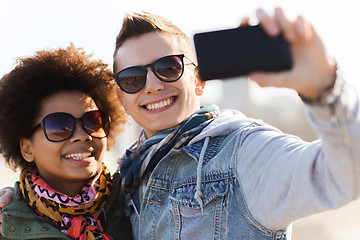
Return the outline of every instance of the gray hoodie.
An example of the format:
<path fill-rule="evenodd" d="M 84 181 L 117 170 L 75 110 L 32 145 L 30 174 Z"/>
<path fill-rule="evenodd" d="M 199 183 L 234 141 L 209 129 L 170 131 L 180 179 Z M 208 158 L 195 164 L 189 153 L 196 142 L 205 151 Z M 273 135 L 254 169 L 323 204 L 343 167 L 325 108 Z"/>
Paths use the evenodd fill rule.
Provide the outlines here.
<path fill-rule="evenodd" d="M 280 236 L 289 240 L 291 233 L 291 223 L 300 218 L 324 211 L 337 208 L 359 197 L 360 189 L 360 133 L 360 119 L 359 98 L 352 89 L 345 85 L 342 89 L 341 95 L 332 104 L 318 105 L 308 105 L 309 118 L 319 136 L 319 140 L 307 142 L 295 136 L 287 134 L 259 120 L 252 119 L 235 110 L 223 110 L 200 134 L 195 136 L 184 149 L 173 149 L 158 163 L 144 187 L 141 211 L 131 210 L 131 199 L 128 208 L 133 227 L 135 239 L 140 238 L 147 239 L 151 236 L 157 236 L 157 239 L 171 239 L 176 236 L 186 239 L 193 238 L 209 239 L 216 235 L 223 239 L 251 235 L 252 239 L 273 239 Z M 141 145 L 144 139 L 142 134 L 135 147 Z M 237 180 L 233 182 L 233 171 Z M 222 143 L 217 144 L 217 139 L 221 139 Z"/>
<path fill-rule="evenodd" d="M 242 185 L 245 199 L 250 212 L 257 221 L 267 228 L 272 229 L 281 229 L 286 227 L 293 221 L 306 216 L 328 210 L 337 208 L 359 197 L 360 191 L 360 124 L 359 99 L 353 90 L 345 86 L 342 95 L 335 104 L 325 106 L 315 105 L 308 105 L 310 121 L 316 130 L 320 139 L 312 142 L 306 142 L 295 136 L 282 133 L 281 131 L 260 121 L 248 118 L 238 111 L 230 110 L 225 110 L 207 127 L 188 144 L 190 145 L 202 139 L 230 133 L 245 126 L 252 126 L 247 128 L 246 133 L 242 135 L 239 148 L 236 154 L 237 176 Z"/>

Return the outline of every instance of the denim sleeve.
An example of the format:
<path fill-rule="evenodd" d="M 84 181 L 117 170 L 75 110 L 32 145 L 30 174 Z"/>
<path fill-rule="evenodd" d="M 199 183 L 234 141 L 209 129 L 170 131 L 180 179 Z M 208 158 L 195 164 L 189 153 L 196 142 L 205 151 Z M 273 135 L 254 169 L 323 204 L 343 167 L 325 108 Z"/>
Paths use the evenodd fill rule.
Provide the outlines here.
<path fill-rule="evenodd" d="M 286 228 L 293 221 L 309 215 L 340 207 L 359 197 L 360 193 L 360 126 L 359 97 L 354 90 L 345 85 L 340 98 L 333 105 L 319 106 L 308 106 L 309 117 L 310 121 L 318 133 L 319 140 L 308 143 L 295 136 L 285 134 L 277 129 L 265 124 L 256 124 L 248 128 L 242 137 L 238 139 L 240 147 L 236 156 L 238 178 L 242 185 L 247 205 L 254 219 L 267 228 L 273 230 Z"/>

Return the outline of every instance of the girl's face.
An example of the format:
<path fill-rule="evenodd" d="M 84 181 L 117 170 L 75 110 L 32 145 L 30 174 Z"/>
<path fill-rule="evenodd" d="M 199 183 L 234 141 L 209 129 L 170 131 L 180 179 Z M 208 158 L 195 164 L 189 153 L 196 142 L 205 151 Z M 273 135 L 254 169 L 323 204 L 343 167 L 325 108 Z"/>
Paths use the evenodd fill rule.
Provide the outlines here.
<path fill-rule="evenodd" d="M 77 121 L 74 133 L 69 139 L 59 142 L 52 142 L 47 140 L 41 127 L 37 129 L 29 139 L 21 139 L 20 146 L 22 154 L 25 160 L 29 162 L 35 162 L 40 175 L 51 187 L 60 192 L 71 196 L 75 196 L 89 180 L 93 176 L 97 174 L 101 168 L 107 144 L 107 138 L 94 138 L 87 134 L 81 126 L 82 122 Z M 70 114 L 76 118 L 82 117 L 84 113 L 98 109 L 92 98 L 78 91 L 61 92 L 47 98 L 43 101 L 41 110 L 36 123 L 40 123 L 43 118 L 49 114 L 57 112 L 64 112 Z"/>

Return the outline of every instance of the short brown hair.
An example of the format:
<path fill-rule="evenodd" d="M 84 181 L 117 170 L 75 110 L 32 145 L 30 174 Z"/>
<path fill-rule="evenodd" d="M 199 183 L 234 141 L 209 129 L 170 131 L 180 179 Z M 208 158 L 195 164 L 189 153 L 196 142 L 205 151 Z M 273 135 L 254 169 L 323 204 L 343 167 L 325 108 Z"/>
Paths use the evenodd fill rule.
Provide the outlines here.
<path fill-rule="evenodd" d="M 51 96 L 60 92 L 78 91 L 84 93 L 92 98 L 96 104 L 98 108 L 108 114 L 111 118 L 111 130 L 108 139 L 108 149 L 116 143 L 116 135 L 122 130 L 122 126 L 126 121 L 125 113 L 116 96 L 116 87 L 112 81 L 112 73 L 108 66 L 100 60 L 91 60 L 92 54 L 88 55 L 80 48 L 75 48 L 72 44 L 65 49 L 47 50 L 39 51 L 33 56 L 29 57 L 19 58 L 15 67 L 12 71 L 2 77 L 0 84 L 0 153 L 2 153 L 8 165 L 14 169 L 27 167 L 30 164 L 24 160 L 21 154 L 19 143 L 20 139 L 28 137 L 29 133 L 36 123 L 35 122 L 41 110 L 42 103 L 46 98 Z"/>
<path fill-rule="evenodd" d="M 124 42 L 130 38 L 140 36 L 144 34 L 152 32 L 165 33 L 171 34 L 176 36 L 178 42 L 181 50 L 185 52 L 183 53 L 188 57 L 195 63 L 195 54 L 189 38 L 187 35 L 169 20 L 160 16 L 146 12 L 141 13 L 127 14 L 124 18 L 122 27 L 119 33 L 116 38 L 115 48 L 114 55 L 114 68 L 116 59 L 115 56 L 118 50 Z"/>

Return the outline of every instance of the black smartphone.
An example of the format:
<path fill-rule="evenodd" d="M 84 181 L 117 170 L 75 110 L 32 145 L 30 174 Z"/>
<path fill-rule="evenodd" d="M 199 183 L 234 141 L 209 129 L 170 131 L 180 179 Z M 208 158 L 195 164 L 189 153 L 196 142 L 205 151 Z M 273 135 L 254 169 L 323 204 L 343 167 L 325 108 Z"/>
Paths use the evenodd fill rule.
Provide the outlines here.
<path fill-rule="evenodd" d="M 254 71 L 281 71 L 291 69 L 292 65 L 291 49 L 289 43 L 283 38 L 281 34 L 275 37 L 269 37 L 258 24 L 255 26 L 251 26 L 208 32 L 196 33 L 194 36 L 194 41 L 198 64 L 200 77 L 203 81 L 215 79 L 223 79 L 236 77 L 244 75 Z"/>

